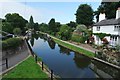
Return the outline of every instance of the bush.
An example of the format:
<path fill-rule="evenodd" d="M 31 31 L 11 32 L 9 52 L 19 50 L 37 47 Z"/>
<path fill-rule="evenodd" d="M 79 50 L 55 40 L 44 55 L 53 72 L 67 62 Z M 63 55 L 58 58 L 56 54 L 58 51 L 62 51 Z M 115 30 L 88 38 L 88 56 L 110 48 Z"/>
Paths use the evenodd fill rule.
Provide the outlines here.
<path fill-rule="evenodd" d="M 13 49 L 14 49 L 21 45 L 22 43 L 22 38 L 9 38 L 9 39 L 2 41 L 2 48 L 3 50 L 12 48 Z"/>
<path fill-rule="evenodd" d="M 83 43 L 85 42 L 86 38 L 78 34 L 73 34 L 71 38 L 72 41 Z"/>
<path fill-rule="evenodd" d="M 13 31 L 14 34 L 16 35 L 20 35 L 22 31 L 21 30 L 20 28 L 15 28 Z"/>
<path fill-rule="evenodd" d="M 118 44 L 116 47 L 117 52 L 120 52 L 120 46 Z"/>
<path fill-rule="evenodd" d="M 60 28 L 60 32 L 59 30 L 58 35 L 60 38 L 60 39 L 65 40 L 70 40 L 71 38 L 71 33 L 72 31 L 70 27 L 66 25 L 62 25 Z"/>

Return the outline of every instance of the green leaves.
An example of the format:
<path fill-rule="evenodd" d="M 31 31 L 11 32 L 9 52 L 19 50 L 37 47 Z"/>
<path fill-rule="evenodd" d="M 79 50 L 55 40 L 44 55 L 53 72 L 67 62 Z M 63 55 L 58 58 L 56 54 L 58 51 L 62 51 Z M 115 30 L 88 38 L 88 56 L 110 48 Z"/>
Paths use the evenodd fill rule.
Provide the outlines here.
<path fill-rule="evenodd" d="M 100 33 L 92 33 L 95 35 L 100 36 L 98 37 L 102 40 L 105 36 L 110 36 L 112 34 Z"/>
<path fill-rule="evenodd" d="M 62 25 L 60 29 L 59 34 L 60 38 L 64 40 L 69 40 L 71 37 L 71 33 L 72 31 L 70 27 L 66 25 Z"/>
<path fill-rule="evenodd" d="M 93 24 L 93 16 L 94 18 L 93 14 L 93 10 L 90 5 L 85 4 L 81 4 L 78 8 L 75 15 L 76 15 L 76 22 L 79 24 L 83 24 L 87 26 L 89 26 Z"/>
<path fill-rule="evenodd" d="M 20 46 L 21 43 L 22 45 L 22 39 L 20 38 L 9 38 L 9 39 L 2 41 L 2 48 L 3 50 L 10 49 L 10 48 L 13 49 L 18 48 L 16 47 Z"/>
<path fill-rule="evenodd" d="M 20 35 L 22 31 L 21 30 L 20 28 L 15 28 L 13 31 L 14 34 L 16 35 Z"/>

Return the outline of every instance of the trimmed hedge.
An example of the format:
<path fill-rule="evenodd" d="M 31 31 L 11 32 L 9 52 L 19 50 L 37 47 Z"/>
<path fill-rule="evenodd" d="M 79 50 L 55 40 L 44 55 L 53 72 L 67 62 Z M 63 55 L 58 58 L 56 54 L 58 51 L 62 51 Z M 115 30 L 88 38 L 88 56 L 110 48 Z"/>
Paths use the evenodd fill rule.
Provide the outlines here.
<path fill-rule="evenodd" d="M 3 50 L 11 48 L 15 49 L 16 48 L 21 45 L 23 41 L 22 38 L 9 38 L 9 39 L 2 41 L 2 48 Z"/>

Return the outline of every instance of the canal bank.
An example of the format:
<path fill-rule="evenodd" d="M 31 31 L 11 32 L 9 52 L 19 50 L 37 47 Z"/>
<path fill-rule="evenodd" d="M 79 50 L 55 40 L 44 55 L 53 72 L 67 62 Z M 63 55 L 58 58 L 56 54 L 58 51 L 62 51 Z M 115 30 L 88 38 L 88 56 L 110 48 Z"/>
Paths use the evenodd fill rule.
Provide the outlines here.
<path fill-rule="evenodd" d="M 28 40 L 29 43 L 33 51 L 40 57 L 41 57 L 45 64 L 51 68 L 49 69 L 54 69 L 52 70 L 56 73 L 54 74 L 60 75 L 60 77 L 65 78 L 91 78 L 89 77 L 94 78 L 98 77 L 94 75 L 96 75 L 96 73 L 92 70 L 91 69 L 95 69 L 93 67 L 90 69 L 91 64 L 91 62 L 93 63 L 94 61 L 91 61 L 91 59 L 78 53 L 74 51 L 64 47 L 56 43 L 50 38 L 47 39 L 46 35 L 39 34 L 37 38 L 35 35 L 35 37 Z M 101 74 L 102 71 L 102 75 L 104 71 L 104 74 L 108 74 L 107 78 L 110 78 L 110 76 L 117 77 L 119 76 L 115 74 L 119 74 L 118 70 L 115 69 L 110 67 L 110 66 L 102 64 L 99 62 L 98 62 L 94 64 L 96 70 L 96 65 L 97 67 L 97 73 Z M 112 70 L 111 74 L 110 75 L 109 71 Z M 104 65 L 100 67 L 99 67 L 100 65 Z M 100 68 L 103 67 L 104 67 L 104 68 Z M 72 71 L 71 69 L 72 67 Z M 103 69 L 105 68 L 105 70 Z"/>
<path fill-rule="evenodd" d="M 76 45 L 66 41 L 61 40 L 53 36 L 46 33 L 40 32 L 41 33 L 47 35 L 47 36 L 52 38 L 55 42 L 65 47 L 77 52 L 83 54 L 83 55 L 91 58 L 98 61 L 113 67 L 119 70 L 120 70 L 120 66 L 115 65 L 108 62 L 95 57 L 95 52 L 97 51 L 93 51 L 89 49 Z"/>

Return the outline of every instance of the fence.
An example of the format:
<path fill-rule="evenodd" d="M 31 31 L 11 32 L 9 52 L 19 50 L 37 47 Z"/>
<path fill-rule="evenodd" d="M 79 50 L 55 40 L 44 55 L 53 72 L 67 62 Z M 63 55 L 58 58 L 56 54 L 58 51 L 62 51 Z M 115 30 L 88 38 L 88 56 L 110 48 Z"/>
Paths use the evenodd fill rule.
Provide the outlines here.
<path fill-rule="evenodd" d="M 43 72 L 45 69 L 50 75 L 50 79 L 52 80 L 56 79 L 55 80 L 61 77 L 54 75 L 53 70 L 48 68 L 44 63 L 43 61 L 38 61 L 38 59 L 37 55 L 34 54 L 35 62 L 40 64 L 42 68 Z"/>
<path fill-rule="evenodd" d="M 6 65 L 6 69 L 10 68 L 9 67 L 8 64 L 8 58 L 6 58 L 1 61 L 5 60 L 5 63 L 0 64 L 0 66 Z"/>
<path fill-rule="evenodd" d="M 53 70 L 48 68 L 44 63 L 43 61 L 38 61 L 38 58 L 36 54 L 35 56 L 35 54 L 31 48 L 31 47 L 28 42 L 26 38 L 25 40 L 26 42 L 30 51 L 32 56 L 34 57 L 35 61 L 35 62 L 40 64 L 42 68 L 42 70 L 46 70 L 50 75 L 50 79 L 52 80 L 56 80 L 61 77 L 55 75 L 54 74 Z"/>

